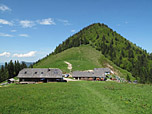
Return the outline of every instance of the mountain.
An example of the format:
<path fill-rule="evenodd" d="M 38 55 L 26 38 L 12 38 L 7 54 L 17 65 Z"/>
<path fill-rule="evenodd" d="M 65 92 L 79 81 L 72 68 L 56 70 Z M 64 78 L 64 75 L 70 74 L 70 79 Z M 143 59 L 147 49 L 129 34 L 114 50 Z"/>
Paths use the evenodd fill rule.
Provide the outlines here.
<path fill-rule="evenodd" d="M 0 63 L 0 65 L 4 65 L 6 63 Z"/>
<path fill-rule="evenodd" d="M 53 55 L 52 54 L 47 57 L 42 59 L 42 60 L 35 64 L 34 65 L 35 68 L 59 68 L 64 72 L 69 72 L 68 68 L 67 70 L 67 63 L 66 65 L 64 61 L 66 61 L 72 64 L 72 71 L 79 70 L 93 70 L 94 68 L 98 68 L 109 67 L 114 71 L 116 75 L 118 75 L 123 78 L 125 78 L 128 74 L 131 78 L 132 77 L 131 73 L 127 72 L 127 71 L 122 69 L 117 66 L 111 61 L 106 58 L 105 57 L 104 55 L 100 53 L 101 52 L 97 50 L 88 45 L 83 45 L 79 47 L 74 47 L 66 50 L 60 53 Z"/>
<path fill-rule="evenodd" d="M 34 63 L 32 62 L 30 62 L 21 61 L 21 63 L 24 62 L 26 65 L 28 67 Z"/>
<path fill-rule="evenodd" d="M 21 61 L 20 63 L 24 62 L 26 65 L 28 67 L 33 64 L 33 62 L 29 62 Z M 5 65 L 5 63 L 0 63 L 0 69 L 2 65 Z"/>
<path fill-rule="evenodd" d="M 5 64 L 6 63 L 0 63 L 0 69 L 1 67 L 1 66 Z"/>
<path fill-rule="evenodd" d="M 147 53 L 147 51 L 137 46 L 119 34 L 115 31 L 114 31 L 106 25 L 105 24 L 95 23 L 86 27 L 79 32 L 70 37 L 66 40 L 57 46 L 54 52 L 49 55 L 55 55 L 68 49 L 74 47 L 78 47 L 82 45 L 89 45 L 102 53 L 106 58 L 110 60 L 115 64 L 123 69 L 127 70 L 127 71 L 132 73 L 132 75 L 142 83 L 151 83 L 152 81 L 152 54 Z M 41 64 L 41 59 L 40 62 Z"/>

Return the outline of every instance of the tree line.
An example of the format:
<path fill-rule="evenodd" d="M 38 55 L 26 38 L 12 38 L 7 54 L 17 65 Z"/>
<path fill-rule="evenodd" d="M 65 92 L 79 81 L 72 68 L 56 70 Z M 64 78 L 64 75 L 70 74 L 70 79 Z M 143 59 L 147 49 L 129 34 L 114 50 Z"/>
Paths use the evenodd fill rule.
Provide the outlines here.
<path fill-rule="evenodd" d="M 11 59 L 10 62 L 7 63 L 6 61 L 4 66 L 3 64 L 0 69 L 0 82 L 2 82 L 6 80 L 14 77 L 18 75 L 19 71 L 23 69 L 23 68 L 27 68 L 27 64 L 26 66 L 25 62 L 20 63 L 19 61 L 14 61 L 14 63 Z"/>

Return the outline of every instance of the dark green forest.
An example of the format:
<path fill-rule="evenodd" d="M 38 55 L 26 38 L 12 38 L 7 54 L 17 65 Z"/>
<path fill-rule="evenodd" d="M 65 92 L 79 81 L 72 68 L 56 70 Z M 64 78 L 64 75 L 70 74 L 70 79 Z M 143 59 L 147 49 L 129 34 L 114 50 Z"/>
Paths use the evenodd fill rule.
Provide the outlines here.
<path fill-rule="evenodd" d="M 0 69 L 0 82 L 2 82 L 6 80 L 14 77 L 18 75 L 19 71 L 24 68 L 27 68 L 26 64 L 24 62 L 20 63 L 18 62 L 20 61 L 15 61 L 14 63 L 11 59 L 11 61 L 7 63 L 6 61 L 4 66 L 3 64 Z"/>
<path fill-rule="evenodd" d="M 90 45 L 94 48 L 100 51 L 101 51 L 102 54 L 110 60 L 112 61 L 118 66 L 132 73 L 133 76 L 141 83 L 152 83 L 152 54 L 147 53 L 147 51 L 137 46 L 119 34 L 115 31 L 114 31 L 106 25 L 105 24 L 95 23 L 83 29 L 79 32 L 70 37 L 66 40 L 57 46 L 54 52 L 50 54 L 56 54 L 61 52 L 69 48 L 73 47 L 77 47 L 81 45 Z"/>

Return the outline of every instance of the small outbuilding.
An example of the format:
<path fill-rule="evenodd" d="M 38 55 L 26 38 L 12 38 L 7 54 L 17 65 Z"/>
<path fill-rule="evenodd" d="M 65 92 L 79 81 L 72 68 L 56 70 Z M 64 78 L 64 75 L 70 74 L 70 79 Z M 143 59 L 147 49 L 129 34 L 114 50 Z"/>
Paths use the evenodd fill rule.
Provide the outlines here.
<path fill-rule="evenodd" d="M 11 84 L 9 83 L 14 83 L 15 81 L 15 79 L 13 78 L 11 78 L 7 80 L 8 83 Z"/>
<path fill-rule="evenodd" d="M 62 71 L 60 69 L 56 68 L 24 68 L 26 69 L 21 70 L 18 75 L 17 77 L 19 78 L 19 82 L 22 83 L 28 83 L 43 82 L 58 82 L 63 80 L 62 75 Z"/>
<path fill-rule="evenodd" d="M 72 73 L 72 77 L 79 80 L 79 79 L 84 80 L 98 80 L 105 79 L 106 75 L 111 73 L 111 70 L 108 68 L 94 68 L 94 70 L 92 71 L 75 71 Z"/>

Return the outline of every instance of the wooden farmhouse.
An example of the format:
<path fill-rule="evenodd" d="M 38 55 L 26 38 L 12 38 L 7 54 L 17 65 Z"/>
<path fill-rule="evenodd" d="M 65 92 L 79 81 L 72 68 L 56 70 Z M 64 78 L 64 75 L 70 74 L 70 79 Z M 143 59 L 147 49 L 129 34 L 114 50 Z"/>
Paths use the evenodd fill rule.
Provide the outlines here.
<path fill-rule="evenodd" d="M 101 80 L 101 79 L 106 77 L 106 75 L 111 73 L 112 71 L 108 68 L 94 68 L 94 70 L 92 71 L 74 71 L 72 75 L 73 78 L 80 80 Z"/>
<path fill-rule="evenodd" d="M 62 75 L 62 71 L 60 69 L 54 68 L 24 68 L 26 69 L 22 69 L 19 73 L 17 77 L 19 78 L 19 82 L 22 83 L 28 83 L 43 82 L 50 82 L 57 81 L 61 81 L 63 80 Z"/>

